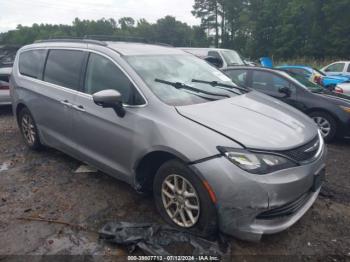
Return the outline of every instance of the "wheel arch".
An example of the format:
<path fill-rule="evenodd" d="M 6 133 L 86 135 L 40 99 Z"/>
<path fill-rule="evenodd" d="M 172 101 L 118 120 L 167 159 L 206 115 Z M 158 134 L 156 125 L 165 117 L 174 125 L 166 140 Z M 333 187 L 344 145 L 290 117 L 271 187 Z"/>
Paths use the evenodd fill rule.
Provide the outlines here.
<path fill-rule="evenodd" d="M 189 159 L 188 159 L 183 155 L 173 150 L 166 148 L 157 148 L 152 151 L 148 152 L 136 162 L 134 169 L 135 171 L 135 176 L 134 185 L 137 191 L 142 193 L 143 192 L 152 191 L 153 184 L 153 180 L 157 171 L 161 166 L 161 165 L 170 160 L 176 159 L 181 161 L 186 164 L 189 163 Z"/>
<path fill-rule="evenodd" d="M 17 122 L 18 123 L 19 118 L 19 114 L 23 108 L 29 108 L 22 102 L 20 102 L 16 105 L 15 110 L 15 114 Z"/>
<path fill-rule="evenodd" d="M 309 115 L 312 113 L 319 112 L 320 112 L 328 114 L 336 120 L 337 126 L 339 125 L 340 121 L 340 119 L 336 116 L 337 115 L 326 109 L 322 108 L 315 107 L 317 108 L 311 108 L 305 111 L 306 114 Z"/>

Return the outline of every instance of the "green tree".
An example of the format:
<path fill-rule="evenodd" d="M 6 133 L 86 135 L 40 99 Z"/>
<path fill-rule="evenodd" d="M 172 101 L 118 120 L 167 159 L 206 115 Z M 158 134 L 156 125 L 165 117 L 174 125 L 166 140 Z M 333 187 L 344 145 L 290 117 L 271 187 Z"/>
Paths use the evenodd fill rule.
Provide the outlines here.
<path fill-rule="evenodd" d="M 135 20 L 133 18 L 129 17 L 122 17 L 124 18 L 120 18 L 118 21 L 120 25 L 122 30 L 127 30 L 133 27 L 134 27 L 135 23 Z"/>

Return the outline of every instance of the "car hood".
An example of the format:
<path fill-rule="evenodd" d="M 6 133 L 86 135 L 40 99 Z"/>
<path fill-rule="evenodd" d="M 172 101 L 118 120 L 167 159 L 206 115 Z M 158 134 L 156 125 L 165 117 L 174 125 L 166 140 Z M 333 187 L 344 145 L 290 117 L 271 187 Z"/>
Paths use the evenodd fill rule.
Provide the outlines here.
<path fill-rule="evenodd" d="M 317 128 L 314 122 L 308 117 L 299 111 L 275 99 L 258 92 L 252 91 L 252 92 L 229 99 L 225 99 L 207 103 L 185 106 L 176 107 L 179 114 L 193 121 L 198 123 L 226 136 L 248 148 L 270 150 L 284 150 L 294 148 L 307 143 L 317 135 Z M 221 147 L 226 145 L 217 145 Z"/>

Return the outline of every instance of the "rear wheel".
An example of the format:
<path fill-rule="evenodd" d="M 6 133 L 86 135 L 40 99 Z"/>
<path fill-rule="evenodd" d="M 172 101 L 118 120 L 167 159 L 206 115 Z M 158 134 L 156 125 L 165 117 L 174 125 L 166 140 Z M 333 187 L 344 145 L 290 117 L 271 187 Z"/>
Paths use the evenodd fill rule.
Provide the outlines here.
<path fill-rule="evenodd" d="M 25 142 L 28 147 L 35 150 L 40 149 L 41 145 L 39 138 L 38 131 L 33 117 L 32 116 L 30 112 L 27 108 L 23 108 L 20 112 L 18 117 L 18 121 L 21 132 Z"/>
<path fill-rule="evenodd" d="M 337 129 L 337 124 L 335 119 L 329 114 L 325 112 L 312 112 L 312 113 L 308 115 L 313 119 L 318 126 L 326 142 L 331 142 L 335 137 Z"/>
<path fill-rule="evenodd" d="M 171 160 L 162 165 L 155 176 L 154 183 L 154 197 L 157 208 L 163 219 L 179 229 L 185 230 L 204 237 L 212 236 L 217 231 L 217 222 L 216 209 L 203 183 L 191 170 L 178 160 Z"/>

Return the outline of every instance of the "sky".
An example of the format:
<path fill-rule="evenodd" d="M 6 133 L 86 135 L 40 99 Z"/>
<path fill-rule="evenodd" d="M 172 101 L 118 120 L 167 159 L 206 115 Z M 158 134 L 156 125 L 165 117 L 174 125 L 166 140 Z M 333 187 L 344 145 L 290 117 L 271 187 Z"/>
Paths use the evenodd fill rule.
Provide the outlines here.
<path fill-rule="evenodd" d="M 175 16 L 177 19 L 190 25 L 197 25 L 201 22 L 191 14 L 192 7 L 194 0 L 55 0 L 0 0 L 0 32 L 5 32 L 9 30 L 15 29 L 18 24 L 29 26 L 34 23 L 67 24 L 71 24 L 75 17 L 82 19 L 88 19 L 113 18 L 117 20 L 122 17 L 128 16 L 136 19 L 144 18 L 150 22 L 154 22 L 158 19 L 168 15 Z"/>

